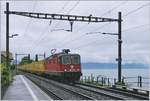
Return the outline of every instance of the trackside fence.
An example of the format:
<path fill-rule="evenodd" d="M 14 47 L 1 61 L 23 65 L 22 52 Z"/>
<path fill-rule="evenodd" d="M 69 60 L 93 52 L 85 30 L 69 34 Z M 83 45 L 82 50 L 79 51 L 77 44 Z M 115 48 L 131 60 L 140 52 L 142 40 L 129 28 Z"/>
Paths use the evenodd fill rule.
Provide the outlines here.
<path fill-rule="evenodd" d="M 95 76 L 92 74 L 89 76 L 85 76 L 83 75 L 80 80 L 81 82 L 92 83 L 98 84 L 104 86 L 111 86 L 116 84 L 118 80 L 116 78 L 112 78 L 101 75 Z M 122 84 L 123 84 L 128 87 L 133 87 L 148 88 L 149 86 L 149 82 L 150 78 L 140 76 L 136 76 L 134 77 L 122 77 Z"/>

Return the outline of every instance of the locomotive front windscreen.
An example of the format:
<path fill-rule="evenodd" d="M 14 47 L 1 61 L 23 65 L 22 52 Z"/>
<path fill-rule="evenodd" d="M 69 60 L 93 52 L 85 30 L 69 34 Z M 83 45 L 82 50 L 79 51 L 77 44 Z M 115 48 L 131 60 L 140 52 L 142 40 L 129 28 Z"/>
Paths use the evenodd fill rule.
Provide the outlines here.
<path fill-rule="evenodd" d="M 75 56 L 71 56 L 72 64 L 80 64 L 80 57 L 77 55 L 73 55 Z"/>
<path fill-rule="evenodd" d="M 61 59 L 62 59 L 62 64 L 80 64 L 80 56 L 78 55 L 63 55 Z"/>
<path fill-rule="evenodd" d="M 62 57 L 62 64 L 71 64 L 71 61 L 70 56 L 65 55 L 63 56 Z"/>

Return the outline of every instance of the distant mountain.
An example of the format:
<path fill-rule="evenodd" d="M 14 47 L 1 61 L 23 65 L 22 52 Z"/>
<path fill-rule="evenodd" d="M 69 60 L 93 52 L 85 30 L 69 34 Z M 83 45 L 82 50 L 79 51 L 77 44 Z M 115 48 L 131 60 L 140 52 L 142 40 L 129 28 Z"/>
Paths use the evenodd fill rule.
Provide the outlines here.
<path fill-rule="evenodd" d="M 118 68 L 118 65 L 114 63 L 82 63 L 82 68 L 85 69 L 111 69 Z M 143 69 L 147 68 L 147 70 L 149 66 L 145 64 L 131 63 L 133 64 L 124 64 L 123 63 L 122 68 L 129 69 Z"/>

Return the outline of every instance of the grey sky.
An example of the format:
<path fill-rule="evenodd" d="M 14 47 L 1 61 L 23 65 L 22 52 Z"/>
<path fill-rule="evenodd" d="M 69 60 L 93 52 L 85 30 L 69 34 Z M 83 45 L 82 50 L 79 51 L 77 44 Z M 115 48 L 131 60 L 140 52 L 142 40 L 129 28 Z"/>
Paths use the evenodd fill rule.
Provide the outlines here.
<path fill-rule="evenodd" d="M 74 22 L 73 27 L 73 32 L 59 31 L 55 31 L 51 32 L 51 30 L 58 29 L 69 29 L 70 25 L 68 21 L 60 21 L 52 20 L 51 26 L 49 24 L 50 20 L 42 20 L 25 17 L 14 15 L 10 15 L 10 33 L 16 33 L 20 35 L 10 40 L 10 51 L 14 53 L 30 53 L 33 59 L 36 53 L 40 54 L 46 52 L 47 56 L 51 55 L 50 50 L 56 48 L 58 53 L 61 49 L 68 48 L 74 53 L 79 53 L 82 58 L 82 62 L 115 62 L 115 58 L 117 58 L 117 49 L 118 51 L 117 42 L 117 36 L 115 36 L 96 34 L 86 35 L 86 33 L 91 32 L 108 32 L 117 33 L 117 23 L 92 23 L 89 24 L 84 22 Z M 90 1 L 10 1 L 10 10 L 23 11 L 53 13 L 69 14 L 78 15 L 83 15 L 88 16 L 92 13 L 92 16 L 102 17 L 117 18 L 118 16 L 118 12 L 121 11 L 123 15 L 123 22 L 122 26 L 123 34 L 122 32 L 123 42 L 123 63 L 149 63 L 150 59 L 149 44 L 150 40 L 149 27 L 149 10 L 150 4 L 148 5 L 149 1 Z M 5 51 L 5 16 L 4 12 L 6 3 L 5 1 L 1 1 L 1 49 Z M 138 7 L 140 9 L 126 16 L 125 15 L 132 11 L 136 10 Z M 140 8 L 143 4 L 144 7 Z M 105 24 L 107 24 L 103 27 L 101 27 Z M 136 26 L 140 26 L 136 28 Z"/>

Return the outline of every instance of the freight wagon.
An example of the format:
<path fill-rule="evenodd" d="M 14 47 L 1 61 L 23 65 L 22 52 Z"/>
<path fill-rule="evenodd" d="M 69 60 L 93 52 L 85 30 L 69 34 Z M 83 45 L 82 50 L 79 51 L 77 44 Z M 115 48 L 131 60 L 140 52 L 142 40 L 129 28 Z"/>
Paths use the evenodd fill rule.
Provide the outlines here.
<path fill-rule="evenodd" d="M 35 74 L 42 75 L 50 77 L 59 79 L 72 82 L 77 81 L 79 80 L 81 75 L 82 75 L 81 68 L 81 62 L 80 55 L 78 54 L 70 54 L 68 49 L 64 49 L 62 52 L 55 54 L 52 55 L 41 61 L 33 62 L 29 64 L 19 66 L 19 70 L 21 70 L 27 72 L 33 73 Z"/>

